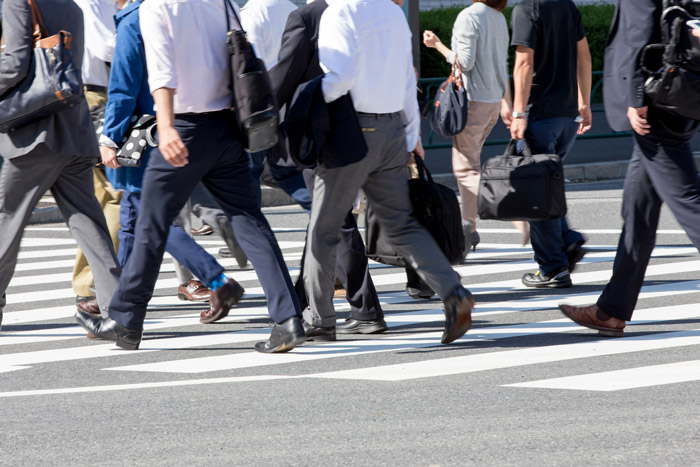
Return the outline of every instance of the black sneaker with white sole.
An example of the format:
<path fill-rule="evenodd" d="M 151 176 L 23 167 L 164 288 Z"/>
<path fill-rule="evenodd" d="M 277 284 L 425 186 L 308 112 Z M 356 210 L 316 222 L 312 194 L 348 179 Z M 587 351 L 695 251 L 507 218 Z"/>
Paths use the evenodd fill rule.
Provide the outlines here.
<path fill-rule="evenodd" d="M 567 268 L 564 268 L 558 272 L 548 275 L 543 274 L 538 270 L 535 274 L 531 273 L 526 273 L 522 278 L 522 282 L 526 287 L 545 288 L 567 288 L 572 286 L 572 283 L 569 272 Z"/>

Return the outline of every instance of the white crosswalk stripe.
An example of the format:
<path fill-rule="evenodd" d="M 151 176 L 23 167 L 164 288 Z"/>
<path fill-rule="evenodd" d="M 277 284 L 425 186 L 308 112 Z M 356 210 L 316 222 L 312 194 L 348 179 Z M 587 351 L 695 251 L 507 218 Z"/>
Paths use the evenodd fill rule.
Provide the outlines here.
<path fill-rule="evenodd" d="M 271 355 L 252 352 L 252 343 L 268 338 L 269 331 L 263 293 L 253 268 L 238 271 L 233 258 L 219 260 L 246 289 L 246 299 L 217 326 L 199 325 L 199 313 L 206 304 L 179 301 L 174 295 L 177 284 L 171 259 L 166 255 L 145 325 L 145 337 L 138 352 L 120 351 L 111 343 L 87 341 L 84 332 L 72 319 L 75 310 L 70 282 L 76 246 L 66 230 L 59 227 L 39 227 L 27 229 L 31 236 L 23 239 L 16 272 L 8 288 L 0 342 L 0 372 L 5 375 L 42 371 L 42 365 L 93 360 L 109 374 L 194 375 L 205 374 L 208 378 L 65 388 L 29 388 L 25 391 L 0 391 L 0 397 L 124 390 L 200 384 L 241 383 L 289 378 L 398 382 L 426 378 L 436 378 L 606 356 L 694 346 L 700 347 L 700 330 L 691 325 L 700 319 L 700 280 L 673 280 L 674 276 L 700 271 L 696 249 L 688 245 L 661 245 L 655 249 L 633 322 L 627 327 L 628 336 L 612 340 L 599 338 L 564 318 L 546 319 L 532 313 L 556 309 L 557 303 L 592 304 L 609 277 L 616 244 L 586 245 L 591 249 L 571 278 L 578 288 L 542 292 L 524 288 L 520 280 L 521 273 L 535 269 L 530 248 L 514 244 L 484 243 L 456 270 L 477 299 L 474 328 L 453 346 L 445 347 L 439 343 L 444 318 L 441 301 L 416 302 L 404 293 L 405 271 L 372 262 L 370 267 L 391 332 L 375 336 L 339 336 L 338 342 L 305 344 L 286 354 Z M 502 383 L 504 387 L 604 391 L 612 391 L 700 380 L 700 360 L 690 360 L 539 379 Z M 303 244 L 303 228 L 284 228 L 275 230 L 292 276 L 297 277 Z M 511 350 L 500 344 L 507 339 L 573 333 L 593 338 Z M 639 334 L 633 330 L 660 323 L 687 323 L 686 329 L 675 329 Z M 344 370 L 326 371 L 314 362 L 346 358 L 353 365 Z M 225 243 L 214 237 L 197 240 L 213 255 Z M 402 357 L 433 348 L 453 350 L 448 356 L 421 354 L 420 360 Z M 261 369 L 261 375 L 231 376 L 228 371 Z M 664 305 L 664 298 L 688 296 L 684 305 Z M 271 376 L 263 368 L 303 368 Z M 335 299 L 338 312 L 350 310 L 346 301 Z M 391 355 L 389 362 L 383 365 L 372 355 Z M 512 322 L 488 323 L 498 317 L 513 317 Z M 470 351 L 486 343 L 491 344 L 477 352 Z M 675 235 L 682 232 L 670 230 L 660 234 Z M 536 316 L 531 322 L 520 312 Z"/>

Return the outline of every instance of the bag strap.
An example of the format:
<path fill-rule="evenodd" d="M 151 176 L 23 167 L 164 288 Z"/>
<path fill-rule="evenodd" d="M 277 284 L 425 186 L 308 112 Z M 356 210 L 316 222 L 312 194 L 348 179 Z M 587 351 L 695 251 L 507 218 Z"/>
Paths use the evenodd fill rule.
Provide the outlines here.
<path fill-rule="evenodd" d="M 459 58 L 456 52 L 455 54 L 455 58 L 454 62 L 452 66 L 451 74 L 453 77 L 454 84 L 460 89 L 464 86 L 463 80 L 463 76 L 459 62 Z"/>
<path fill-rule="evenodd" d="M 504 157 L 511 157 L 514 153 L 516 149 L 516 141 L 522 141 L 523 145 L 522 150 L 522 155 L 527 157 L 531 157 L 532 153 L 530 147 L 525 139 L 519 140 L 510 139 L 508 144 L 504 153 Z"/>
<path fill-rule="evenodd" d="M 231 4 L 231 0 L 224 0 L 226 15 L 227 31 L 232 30 L 229 17 L 229 10 L 231 10 L 236 21 L 241 31 L 243 31 L 242 24 L 238 15 L 236 12 L 235 7 Z"/>
<path fill-rule="evenodd" d="M 434 183 L 432 176 L 430 172 L 426 166 L 425 163 L 421 157 L 417 155 L 414 155 L 414 159 L 418 172 L 419 179 L 424 181 L 427 179 L 430 183 Z"/>
<path fill-rule="evenodd" d="M 44 38 L 48 37 L 48 34 L 43 22 L 43 19 L 40 11 L 34 0 L 27 0 L 30 7 L 32 18 L 32 26 L 34 41 L 35 44 Z"/>

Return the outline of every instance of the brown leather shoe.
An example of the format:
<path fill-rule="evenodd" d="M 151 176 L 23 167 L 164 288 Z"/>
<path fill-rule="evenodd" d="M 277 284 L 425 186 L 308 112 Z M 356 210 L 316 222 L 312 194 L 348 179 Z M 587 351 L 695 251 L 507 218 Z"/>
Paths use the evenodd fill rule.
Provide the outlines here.
<path fill-rule="evenodd" d="M 94 316 L 101 316 L 100 309 L 96 298 L 90 298 L 85 300 L 78 300 L 76 303 L 76 308 L 79 310 Z"/>
<path fill-rule="evenodd" d="M 225 284 L 217 289 L 210 292 L 210 309 L 200 314 L 200 322 L 204 324 L 208 324 L 222 319 L 228 315 L 230 308 L 238 302 L 244 293 L 244 288 L 234 280 L 230 278 Z"/>
<path fill-rule="evenodd" d="M 177 295 L 180 300 L 199 301 L 209 301 L 211 291 L 202 282 L 192 279 L 185 285 L 179 285 Z"/>
<path fill-rule="evenodd" d="M 564 315 L 579 325 L 592 329 L 597 330 L 600 336 L 613 337 L 623 337 L 626 322 L 617 318 L 611 317 L 606 320 L 599 319 L 597 313 L 599 309 L 597 305 L 579 306 L 560 304 L 559 307 Z"/>
<path fill-rule="evenodd" d="M 192 228 L 190 233 L 194 236 L 204 236 L 212 234 L 214 230 L 213 229 L 210 225 L 206 224 L 201 224 L 203 225 L 198 228 Z"/>

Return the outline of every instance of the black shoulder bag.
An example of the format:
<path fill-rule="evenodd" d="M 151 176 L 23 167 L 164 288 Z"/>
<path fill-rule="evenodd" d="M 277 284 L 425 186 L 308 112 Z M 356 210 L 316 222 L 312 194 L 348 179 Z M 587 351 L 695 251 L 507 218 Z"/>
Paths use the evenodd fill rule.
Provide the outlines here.
<path fill-rule="evenodd" d="M 229 10 L 232 10 L 235 20 L 241 25 L 240 20 L 229 0 L 224 0 L 226 12 L 227 26 L 227 45 L 231 60 L 232 90 L 233 99 L 232 106 L 240 127 L 246 139 L 246 152 L 256 152 L 273 147 L 278 141 L 278 133 L 279 119 L 278 110 L 264 63 L 255 54 L 251 45 L 247 40 L 245 31 L 232 29 L 229 19 Z"/>

